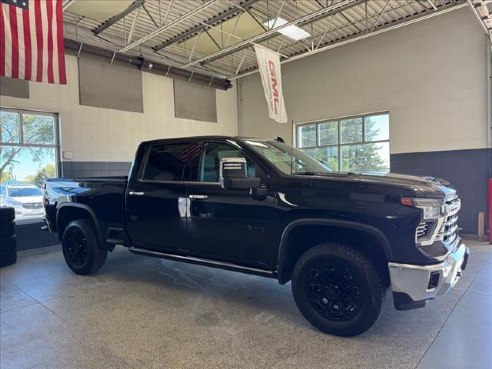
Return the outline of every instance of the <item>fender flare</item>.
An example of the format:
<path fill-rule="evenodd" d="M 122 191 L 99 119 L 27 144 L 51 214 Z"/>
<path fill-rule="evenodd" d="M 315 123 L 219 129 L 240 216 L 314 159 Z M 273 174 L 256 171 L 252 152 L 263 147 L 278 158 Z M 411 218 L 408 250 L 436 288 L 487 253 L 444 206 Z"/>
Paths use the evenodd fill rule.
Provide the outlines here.
<path fill-rule="evenodd" d="M 317 225 L 332 226 L 349 229 L 358 230 L 372 235 L 379 241 L 382 246 L 382 250 L 388 260 L 393 260 L 393 253 L 389 242 L 385 235 L 380 230 L 376 228 L 362 223 L 331 219 L 307 218 L 293 221 L 286 226 L 282 234 L 279 249 L 278 257 L 277 276 L 280 284 L 283 284 L 287 282 L 283 269 L 284 261 L 286 257 L 288 240 L 291 233 L 294 229 L 300 226 L 311 225 Z"/>
<path fill-rule="evenodd" d="M 64 234 L 59 232 L 64 232 L 64 228 L 62 231 L 59 226 L 59 218 L 60 210 L 67 208 L 76 208 L 81 209 L 87 212 L 90 216 L 95 226 L 96 232 L 100 241 L 100 244 L 103 245 L 102 235 L 97 217 L 93 209 L 86 205 L 78 203 L 63 203 L 58 206 L 56 213 L 56 222 L 57 230 L 59 234 L 60 241 Z"/>

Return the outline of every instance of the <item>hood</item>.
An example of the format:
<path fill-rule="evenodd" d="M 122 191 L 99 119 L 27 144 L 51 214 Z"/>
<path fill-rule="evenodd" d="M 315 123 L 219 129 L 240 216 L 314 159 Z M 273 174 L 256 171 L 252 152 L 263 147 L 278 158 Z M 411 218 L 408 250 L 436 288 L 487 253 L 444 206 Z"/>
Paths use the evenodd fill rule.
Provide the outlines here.
<path fill-rule="evenodd" d="M 43 197 L 41 196 L 27 196 L 23 197 L 9 197 L 7 198 L 13 201 L 16 201 L 22 204 L 33 203 L 43 203 Z"/>
<path fill-rule="evenodd" d="M 360 172 L 356 173 L 346 172 L 334 172 L 332 173 L 324 173 L 309 177 L 312 178 L 321 178 L 343 180 L 362 183 L 378 185 L 377 184 L 403 188 L 408 191 L 413 192 L 413 196 L 418 197 L 443 198 L 457 194 L 456 190 L 445 180 L 430 176 L 416 176 L 403 174 L 383 172 Z"/>
<path fill-rule="evenodd" d="M 440 193 L 445 197 L 451 196 L 456 194 L 455 188 L 446 180 L 431 176 L 418 176 L 395 173 L 369 172 L 359 173 L 361 178 L 370 180 L 370 178 L 382 181 L 386 183 L 408 187 L 409 186 L 413 188 L 417 196 L 426 197 L 430 193 L 431 196 L 433 191 L 436 195 Z"/>

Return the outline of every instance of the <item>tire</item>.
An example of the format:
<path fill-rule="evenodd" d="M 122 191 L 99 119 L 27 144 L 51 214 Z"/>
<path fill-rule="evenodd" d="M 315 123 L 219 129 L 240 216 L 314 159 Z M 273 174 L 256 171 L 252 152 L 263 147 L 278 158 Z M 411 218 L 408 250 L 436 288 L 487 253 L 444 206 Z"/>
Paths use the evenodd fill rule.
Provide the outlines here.
<path fill-rule="evenodd" d="M 327 243 L 315 246 L 304 253 L 296 263 L 293 271 L 291 287 L 295 301 L 302 315 L 315 327 L 323 332 L 339 336 L 353 336 L 361 334 L 370 328 L 379 317 L 384 299 L 386 290 L 377 271 L 370 261 L 362 254 L 347 245 L 336 243 Z"/>
<path fill-rule="evenodd" d="M 3 267 L 11 265 L 16 263 L 17 259 L 17 253 L 16 249 L 5 252 L 0 252 L 0 267 Z"/>
<path fill-rule="evenodd" d="M 15 218 L 15 209 L 10 207 L 0 207 L 0 224 L 7 223 L 13 221 Z"/>
<path fill-rule="evenodd" d="M 62 249 L 65 260 L 70 269 L 75 273 L 81 275 L 87 275 L 95 273 L 102 267 L 106 260 L 108 251 L 102 248 L 99 241 L 93 224 L 90 220 L 84 219 L 79 219 L 68 224 L 64 231 L 62 239 Z"/>
<path fill-rule="evenodd" d="M 0 239 L 0 253 L 10 252 L 11 251 L 15 251 L 17 247 L 16 237 L 15 235 L 10 237 Z"/>
<path fill-rule="evenodd" d="M 0 223 L 0 240 L 2 240 L 5 238 L 15 235 L 15 224 L 13 221 L 9 221 L 11 222 Z M 1 242 L 0 244 L 1 246 Z"/>

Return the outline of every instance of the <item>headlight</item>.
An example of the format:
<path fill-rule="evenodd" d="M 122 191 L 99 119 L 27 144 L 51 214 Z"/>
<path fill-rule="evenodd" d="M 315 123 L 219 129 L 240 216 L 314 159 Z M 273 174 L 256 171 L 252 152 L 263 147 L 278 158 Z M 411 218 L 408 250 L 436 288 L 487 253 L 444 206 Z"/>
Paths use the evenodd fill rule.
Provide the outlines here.
<path fill-rule="evenodd" d="M 444 201 L 440 199 L 413 198 L 405 197 L 401 199 L 401 204 L 407 206 L 411 206 L 420 209 L 422 212 L 422 220 L 433 220 L 437 219 L 443 215 L 445 211 L 444 205 Z"/>
<path fill-rule="evenodd" d="M 422 210 L 423 220 L 427 220 L 436 219 L 440 217 L 444 213 L 443 204 L 442 200 L 434 199 L 414 199 L 414 206 Z"/>

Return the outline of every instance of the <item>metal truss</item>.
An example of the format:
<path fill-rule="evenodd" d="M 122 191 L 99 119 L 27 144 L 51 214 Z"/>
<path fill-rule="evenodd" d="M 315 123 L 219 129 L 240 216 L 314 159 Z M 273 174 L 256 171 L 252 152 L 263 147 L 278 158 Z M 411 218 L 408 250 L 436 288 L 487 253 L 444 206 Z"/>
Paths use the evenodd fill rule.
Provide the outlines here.
<path fill-rule="evenodd" d="M 469 4 L 475 12 L 486 32 L 491 35 L 492 20 L 489 12 L 485 19 L 483 14 L 491 0 L 480 1 L 476 0 L 381 0 L 374 2 L 363 0 L 319 0 L 302 2 L 291 0 L 197 0 L 195 8 L 180 0 L 134 0 L 126 9 L 102 23 L 72 14 L 67 23 L 70 38 L 98 46 L 105 45 L 115 54 L 123 54 L 154 62 L 163 60 L 174 68 L 186 69 L 193 73 L 205 73 L 221 78 L 235 79 L 256 72 L 256 66 L 252 46 L 259 44 L 269 47 L 280 54 L 283 62 L 295 60 L 350 42 L 367 37 Z M 235 33 L 240 20 L 247 13 L 264 31 L 259 34 L 242 38 Z M 310 31 L 310 37 L 300 40 L 292 40 L 278 32 L 290 26 L 297 26 Z M 210 38 L 218 49 L 205 56 L 200 45 L 204 38 Z M 64 0 L 64 11 L 76 0 Z M 227 20 L 232 20 L 226 31 L 222 26 Z M 274 24 L 281 18 L 288 20 L 285 24 Z M 266 20 L 275 20 L 269 25 Z"/>

